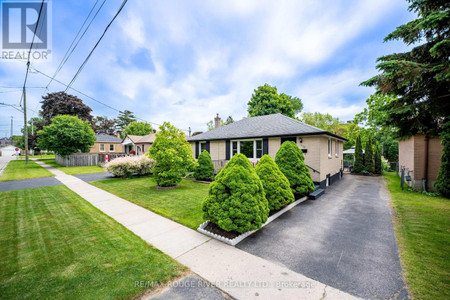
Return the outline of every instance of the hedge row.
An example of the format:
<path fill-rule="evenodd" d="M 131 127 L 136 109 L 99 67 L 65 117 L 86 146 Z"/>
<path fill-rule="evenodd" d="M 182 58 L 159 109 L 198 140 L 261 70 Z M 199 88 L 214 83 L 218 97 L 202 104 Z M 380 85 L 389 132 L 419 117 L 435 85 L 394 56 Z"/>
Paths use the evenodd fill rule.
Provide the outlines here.
<path fill-rule="evenodd" d="M 294 142 L 284 142 L 277 154 L 275 162 L 269 155 L 264 155 L 255 168 L 243 154 L 236 154 L 219 173 L 209 187 L 208 195 L 203 203 L 204 218 L 217 225 L 222 229 L 228 231 L 233 231 L 241 233 L 260 228 L 267 219 L 270 211 L 279 209 L 294 201 L 294 194 L 307 194 L 315 189 L 308 169 L 305 164 L 302 152 Z M 205 154 L 206 159 L 209 156 Z"/>
<path fill-rule="evenodd" d="M 119 157 L 105 164 L 105 167 L 107 171 L 116 177 L 120 177 L 125 178 L 130 177 L 134 174 L 141 176 L 146 175 L 151 173 L 155 165 L 155 161 L 149 158 L 144 155 L 140 156 L 135 156 Z"/>

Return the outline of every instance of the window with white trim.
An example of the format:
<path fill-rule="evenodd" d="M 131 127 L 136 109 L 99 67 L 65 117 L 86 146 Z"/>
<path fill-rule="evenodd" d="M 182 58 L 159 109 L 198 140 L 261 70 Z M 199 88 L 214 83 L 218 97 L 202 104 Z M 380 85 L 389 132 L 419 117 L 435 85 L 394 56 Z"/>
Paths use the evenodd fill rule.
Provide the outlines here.
<path fill-rule="evenodd" d="M 231 145 L 231 152 L 232 156 L 236 154 L 237 153 L 243 154 L 248 158 L 250 159 L 261 158 L 263 154 L 263 151 L 262 140 L 238 140 L 236 141 L 232 141 L 230 147 Z"/>
<path fill-rule="evenodd" d="M 105 144 L 100 144 L 99 147 L 99 151 L 101 152 L 105 152 Z"/>
<path fill-rule="evenodd" d="M 199 146 L 200 150 L 199 148 L 200 153 L 207 150 L 206 145 L 207 145 L 205 141 L 204 142 L 200 142 L 199 144 L 200 148 Z"/>
<path fill-rule="evenodd" d="M 338 140 L 335 140 L 335 156 L 338 157 L 338 153 L 339 147 Z"/>
<path fill-rule="evenodd" d="M 330 139 L 328 139 L 328 157 L 331 158 L 332 156 L 332 140 Z"/>
<path fill-rule="evenodd" d="M 109 147 L 109 152 L 114 152 L 115 151 L 114 144 L 110 144 Z"/>

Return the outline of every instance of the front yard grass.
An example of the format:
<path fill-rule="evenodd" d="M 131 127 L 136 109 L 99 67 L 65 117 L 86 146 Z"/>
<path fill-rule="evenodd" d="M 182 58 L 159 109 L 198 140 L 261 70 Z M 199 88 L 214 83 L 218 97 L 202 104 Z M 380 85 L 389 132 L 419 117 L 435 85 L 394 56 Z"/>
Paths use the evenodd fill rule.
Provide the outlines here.
<path fill-rule="evenodd" d="M 3 192 L 0 193 L 0 299 L 127 299 L 138 296 L 144 292 L 145 288 L 135 284 L 136 281 L 155 282 L 164 282 L 178 276 L 184 271 L 184 267 L 158 250 L 152 247 L 121 225 L 102 213 L 64 186 L 34 188 Z"/>
<path fill-rule="evenodd" d="M 26 179 L 45 177 L 50 177 L 54 176 L 53 174 L 30 159 L 28 164 L 26 164 L 25 160 L 11 160 L 8 164 L 4 171 L 3 175 L 0 176 L 0 181 L 8 181 Z"/>
<path fill-rule="evenodd" d="M 92 173 L 93 173 L 105 172 L 105 169 L 99 166 L 90 166 L 70 167 L 66 167 L 62 166 L 57 163 L 56 163 L 55 159 L 39 159 L 39 161 L 41 161 L 58 169 L 69 175 Z"/>
<path fill-rule="evenodd" d="M 208 185 L 187 180 L 182 180 L 178 187 L 172 190 L 155 190 L 156 183 L 151 175 L 150 177 L 135 178 L 129 179 L 112 179 L 89 182 L 93 185 L 152 211 L 182 224 L 196 230 L 203 221 L 202 214 L 203 216 L 201 205 L 208 192 Z"/>
<path fill-rule="evenodd" d="M 384 177 L 388 179 L 388 188 L 392 197 L 392 202 L 395 212 L 394 220 L 396 235 L 398 240 L 402 265 L 409 290 L 414 299 L 450 299 L 450 200 L 442 197 L 430 197 L 417 192 L 401 190 L 399 177 L 394 173 L 387 173 Z"/>

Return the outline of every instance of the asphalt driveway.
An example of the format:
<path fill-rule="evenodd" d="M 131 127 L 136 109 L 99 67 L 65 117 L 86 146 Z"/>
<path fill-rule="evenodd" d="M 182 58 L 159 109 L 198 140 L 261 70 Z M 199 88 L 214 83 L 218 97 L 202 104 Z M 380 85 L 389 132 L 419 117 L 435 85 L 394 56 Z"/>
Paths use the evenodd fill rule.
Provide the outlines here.
<path fill-rule="evenodd" d="M 282 265 L 292 270 L 336 288 L 364 298 L 389 298 L 404 299 L 409 297 L 404 282 L 398 252 L 398 246 L 394 235 L 389 198 L 389 194 L 381 177 L 371 177 L 346 175 L 343 179 L 327 189 L 325 194 L 317 200 L 305 201 L 236 246 L 240 249 Z"/>

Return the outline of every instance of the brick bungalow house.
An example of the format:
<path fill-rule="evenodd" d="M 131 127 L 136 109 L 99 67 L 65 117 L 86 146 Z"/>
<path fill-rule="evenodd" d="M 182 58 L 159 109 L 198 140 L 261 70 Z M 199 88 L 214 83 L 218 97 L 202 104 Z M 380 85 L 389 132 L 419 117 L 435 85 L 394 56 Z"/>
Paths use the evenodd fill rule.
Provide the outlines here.
<path fill-rule="evenodd" d="M 411 181 L 404 181 L 409 185 L 418 190 L 423 190 L 423 180 L 425 180 L 427 190 L 435 191 L 434 184 L 437 178 L 441 162 L 443 147 L 441 143 L 441 138 L 437 137 L 427 138 L 423 135 L 417 135 L 410 138 L 399 141 L 399 170 L 404 170 L 405 175 L 411 175 Z"/>
<path fill-rule="evenodd" d="M 224 166 L 234 154 L 241 153 L 247 156 L 252 162 L 256 163 L 262 155 L 267 154 L 274 158 L 281 145 L 285 141 L 294 141 L 303 152 L 306 164 L 309 168 L 314 182 L 323 188 L 342 178 L 343 160 L 343 143 L 346 139 L 334 134 L 285 116 L 281 114 L 273 114 L 269 115 L 247 118 L 219 128 L 220 118 L 216 117 L 216 128 L 212 130 L 187 138 L 192 146 L 195 159 L 203 151 L 208 151 L 211 155 L 216 170 Z"/>
<path fill-rule="evenodd" d="M 121 143 L 122 140 L 119 137 L 105 134 L 96 134 L 96 140 L 95 144 L 91 148 L 89 153 L 98 153 L 102 154 L 102 153 L 106 154 L 113 153 L 122 153 L 124 152 L 123 147 Z"/>
<path fill-rule="evenodd" d="M 125 136 L 123 140 L 121 142 L 124 148 L 125 153 L 130 153 L 130 151 L 135 151 L 136 156 L 137 155 L 141 155 L 146 153 L 156 138 L 155 132 L 144 136 L 130 135 Z"/>

